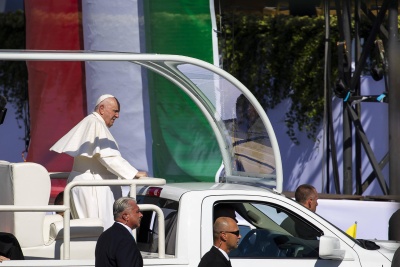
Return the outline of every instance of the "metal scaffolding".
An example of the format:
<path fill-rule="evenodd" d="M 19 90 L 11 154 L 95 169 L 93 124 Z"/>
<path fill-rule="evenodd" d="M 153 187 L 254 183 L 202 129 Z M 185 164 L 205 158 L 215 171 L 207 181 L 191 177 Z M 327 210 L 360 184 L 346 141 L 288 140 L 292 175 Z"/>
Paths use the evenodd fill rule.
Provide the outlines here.
<path fill-rule="evenodd" d="M 338 20 L 340 39 L 337 43 L 338 55 L 338 68 L 339 78 L 336 84 L 335 94 L 343 99 L 343 193 L 340 189 L 340 184 L 332 115 L 332 99 L 330 75 L 330 62 L 329 21 L 331 0 L 324 0 L 324 13 L 326 21 L 326 54 L 325 79 L 327 122 L 326 140 L 330 147 L 328 147 L 327 168 L 327 177 L 329 177 L 329 163 L 332 163 L 335 194 L 363 194 L 370 184 L 376 179 L 384 195 L 400 195 L 400 184 L 398 176 L 400 172 L 400 165 L 395 162 L 400 156 L 400 103 L 400 80 L 399 76 L 400 66 L 399 60 L 400 56 L 400 44 L 398 38 L 398 0 L 382 0 L 380 6 L 376 5 L 373 12 L 363 0 L 348 1 L 344 0 L 334 0 L 334 6 Z M 388 135 L 389 143 L 389 150 L 384 157 L 378 160 L 372 150 L 360 119 L 361 113 L 360 102 L 375 102 L 379 105 L 388 104 L 389 121 Z M 377 79 L 385 79 L 386 92 L 380 95 L 365 96 L 360 94 L 360 77 L 370 55 L 375 48 L 380 54 L 380 68 L 376 67 L 372 70 L 373 77 Z M 367 39 L 361 45 L 359 32 L 362 14 L 369 18 L 372 24 L 372 28 Z M 362 183 L 361 174 L 361 151 L 363 147 L 373 170 Z M 382 172 L 387 163 L 389 163 L 389 186 L 386 182 Z M 353 173 L 355 173 L 355 190 L 353 190 Z M 355 69 L 350 68 L 354 59 Z M 354 128 L 355 136 L 351 135 Z M 377 38 L 378 34 L 384 38 Z M 353 152 L 355 160 L 353 164 Z"/>

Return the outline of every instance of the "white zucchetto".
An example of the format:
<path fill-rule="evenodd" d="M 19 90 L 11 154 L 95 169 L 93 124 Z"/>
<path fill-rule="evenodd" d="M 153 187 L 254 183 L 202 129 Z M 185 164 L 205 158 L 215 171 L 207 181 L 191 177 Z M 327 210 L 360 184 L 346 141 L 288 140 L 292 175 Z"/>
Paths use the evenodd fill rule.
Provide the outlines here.
<path fill-rule="evenodd" d="M 95 106 L 99 105 L 102 101 L 108 98 L 114 98 L 114 96 L 110 94 L 103 94 L 105 95 L 101 95 L 97 100 Z"/>

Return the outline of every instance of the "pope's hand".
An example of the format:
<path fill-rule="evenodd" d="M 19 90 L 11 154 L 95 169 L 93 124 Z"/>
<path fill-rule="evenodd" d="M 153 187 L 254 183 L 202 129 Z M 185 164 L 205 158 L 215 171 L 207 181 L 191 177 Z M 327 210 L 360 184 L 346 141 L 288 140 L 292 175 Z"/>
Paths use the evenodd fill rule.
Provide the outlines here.
<path fill-rule="evenodd" d="M 139 171 L 135 176 L 135 178 L 140 179 L 138 178 L 147 177 L 148 176 L 147 172 L 143 171 Z"/>

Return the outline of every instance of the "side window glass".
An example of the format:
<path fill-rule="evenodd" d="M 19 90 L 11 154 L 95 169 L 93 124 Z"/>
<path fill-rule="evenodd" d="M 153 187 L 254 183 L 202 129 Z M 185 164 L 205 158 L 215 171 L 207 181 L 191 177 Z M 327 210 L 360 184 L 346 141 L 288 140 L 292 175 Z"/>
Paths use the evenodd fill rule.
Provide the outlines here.
<path fill-rule="evenodd" d="M 177 222 L 178 206 L 178 202 L 173 201 L 156 197 L 138 196 L 137 199 L 138 204 L 152 204 L 156 205 L 161 208 L 163 212 L 165 221 L 165 253 L 171 255 L 175 255 L 176 239 Z M 140 251 L 154 253 L 158 253 L 158 235 L 159 231 L 158 226 L 158 222 L 156 212 L 152 211 L 142 211 L 143 215 L 140 226 L 137 230 L 137 244 L 140 250 Z"/>
<path fill-rule="evenodd" d="M 286 209 L 263 203 L 232 203 L 238 216 L 238 223 L 242 237 L 239 244 L 238 248 L 230 252 L 230 257 L 235 258 L 318 258 L 319 238 L 322 234 L 322 232 L 303 218 L 299 218 Z"/>

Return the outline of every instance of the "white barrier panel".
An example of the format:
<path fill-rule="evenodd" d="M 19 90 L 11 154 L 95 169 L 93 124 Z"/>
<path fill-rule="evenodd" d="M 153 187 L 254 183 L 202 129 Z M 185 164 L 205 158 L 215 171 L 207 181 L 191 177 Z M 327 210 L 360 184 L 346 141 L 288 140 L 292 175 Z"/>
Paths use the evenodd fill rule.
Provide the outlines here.
<path fill-rule="evenodd" d="M 321 216 L 339 228 L 345 231 L 353 224 L 357 221 L 357 226 L 356 239 L 367 239 L 388 240 L 388 226 L 389 220 L 393 213 L 400 208 L 400 203 L 387 201 L 371 201 L 349 200 L 318 199 L 317 214 Z"/>

